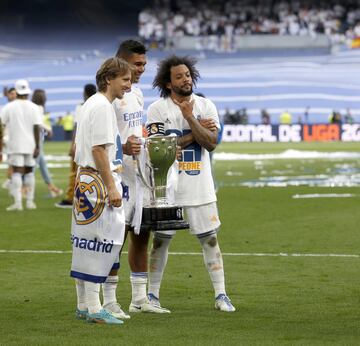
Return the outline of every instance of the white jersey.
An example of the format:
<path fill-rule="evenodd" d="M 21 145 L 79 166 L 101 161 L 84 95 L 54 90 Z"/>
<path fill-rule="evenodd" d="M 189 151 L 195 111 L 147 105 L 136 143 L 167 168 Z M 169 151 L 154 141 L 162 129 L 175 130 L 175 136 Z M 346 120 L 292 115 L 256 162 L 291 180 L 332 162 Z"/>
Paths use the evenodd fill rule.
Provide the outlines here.
<path fill-rule="evenodd" d="M 113 105 L 116 115 L 118 128 L 123 145 L 126 143 L 129 136 L 134 135 L 138 137 L 142 137 L 143 114 L 144 100 L 143 95 L 140 89 L 133 86 L 130 92 L 124 94 L 123 99 L 114 99 Z M 122 173 L 124 184 L 135 183 L 135 165 L 132 156 L 124 155 L 123 160 L 123 173 Z"/>
<path fill-rule="evenodd" d="M 50 125 L 49 127 L 46 123 L 45 125 L 45 110 L 43 106 L 42 105 L 38 105 L 39 110 L 41 115 L 41 120 L 42 122 L 40 128 L 41 126 L 40 133 L 40 140 L 41 138 L 40 145 L 44 141 L 46 134 L 46 132 L 50 132 L 52 129 Z"/>
<path fill-rule="evenodd" d="M 110 165 L 110 169 L 114 170 L 116 166 L 122 163 L 122 150 L 120 137 L 117 129 L 116 116 L 113 107 L 107 98 L 102 93 L 96 93 L 87 100 L 82 107 L 80 120 L 77 126 L 77 131 L 75 140 L 76 146 L 75 156 L 74 160 L 78 166 L 96 168 L 92 153 L 92 147 L 99 145 L 105 145 Z"/>
<path fill-rule="evenodd" d="M 6 126 L 9 139 L 7 146 L 7 154 L 33 154 L 35 148 L 34 125 L 38 125 L 41 126 L 42 122 L 41 114 L 38 106 L 29 100 L 20 99 L 16 99 L 3 107 L 0 114 L 1 122 Z"/>
<path fill-rule="evenodd" d="M 195 206 L 215 202 L 216 198 L 211 170 L 209 152 L 197 143 L 194 142 L 182 150 L 182 159 L 179 163 L 179 178 L 178 185 L 175 197 L 177 204 L 184 206 Z M 182 136 L 191 132 L 190 126 L 183 116 L 179 107 L 169 98 L 163 98 L 151 104 L 147 111 L 147 127 L 149 135 L 161 134 L 165 133 L 167 135 L 173 133 L 178 136 Z M 220 127 L 217 110 L 213 102 L 208 99 L 192 94 L 191 99 L 195 101 L 193 109 L 194 116 L 198 119 L 213 119 L 219 129 Z"/>
<path fill-rule="evenodd" d="M 74 123 L 77 124 L 80 120 L 81 109 L 84 103 L 80 103 L 82 104 L 78 104 L 75 109 L 74 114 Z"/>

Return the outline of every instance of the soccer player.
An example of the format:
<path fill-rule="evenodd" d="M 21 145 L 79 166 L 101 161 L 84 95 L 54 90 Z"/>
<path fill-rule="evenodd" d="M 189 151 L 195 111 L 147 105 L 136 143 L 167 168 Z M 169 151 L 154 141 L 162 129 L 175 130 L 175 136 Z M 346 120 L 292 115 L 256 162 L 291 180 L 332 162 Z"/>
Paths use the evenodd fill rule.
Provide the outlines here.
<path fill-rule="evenodd" d="M 19 211 L 23 210 L 22 201 L 22 195 L 23 175 L 24 177 L 24 187 L 26 187 L 26 209 L 37 209 L 34 202 L 35 184 L 35 178 L 33 170 L 35 165 L 35 158 L 39 155 L 40 127 L 42 123 L 41 115 L 38 106 L 29 100 L 28 97 L 31 91 L 27 80 L 18 80 L 15 84 L 17 99 L 7 104 L 2 110 L 0 116 L 1 121 L 8 130 L 8 142 L 7 151 L 9 155 L 9 164 L 12 168 L 11 185 L 11 193 L 14 198 L 14 204 L 6 208 L 7 211 Z M 2 145 L 2 137 L 0 140 L 0 162 L 2 159 L 1 155 Z"/>
<path fill-rule="evenodd" d="M 73 250 L 71 276 L 75 278 L 77 295 L 77 307 L 76 314 L 78 318 L 82 319 L 86 318 L 89 322 L 112 324 L 122 324 L 123 322 L 104 310 L 100 302 L 100 284 L 105 281 L 114 264 L 118 261 L 119 252 L 123 244 L 125 227 L 125 217 L 122 205 L 122 192 L 120 171 L 122 160 L 122 152 L 120 136 L 118 132 L 115 113 L 112 104 L 115 98 L 122 98 L 124 94 L 131 86 L 131 69 L 128 63 L 118 58 L 110 58 L 103 63 L 96 75 L 96 81 L 99 92 L 88 99 L 82 107 L 75 142 L 75 161 L 79 168 L 76 180 L 72 224 L 72 233 L 71 237 Z"/>
<path fill-rule="evenodd" d="M 175 198 L 178 205 L 184 206 L 185 216 L 190 225 L 190 232 L 198 238 L 202 248 L 205 265 L 208 271 L 215 293 L 215 308 L 222 311 L 231 312 L 236 310 L 226 293 L 222 255 L 218 244 L 217 235 L 220 226 L 209 156 L 209 152 L 215 149 L 220 126 L 216 107 L 209 99 L 197 96 L 193 92 L 193 86 L 199 77 L 199 73 L 195 66 L 195 60 L 189 57 L 170 56 L 160 62 L 153 86 L 159 89 L 161 98 L 150 105 L 147 111 L 147 127 L 149 136 L 159 134 L 176 134 L 179 138 L 178 143 L 182 149 L 182 159 L 179 163 L 179 180 Z M 175 231 L 155 232 L 150 256 L 149 285 L 149 299 L 152 304 L 160 307 L 159 296 L 160 287 L 168 256 L 168 248 Z M 212 122 L 216 124 L 214 129 Z"/>
<path fill-rule="evenodd" d="M 134 228 L 135 222 L 135 212 L 142 214 L 141 204 L 136 203 L 136 198 L 137 194 L 135 176 L 135 166 L 134 155 L 139 154 L 140 150 L 139 138 L 143 136 L 143 110 L 144 102 L 143 95 L 140 89 L 132 85 L 131 90 L 125 94 L 123 98 L 114 100 L 113 104 L 117 118 L 118 127 L 122 141 L 122 146 L 124 155 L 123 164 L 122 182 L 124 191 L 123 196 L 123 200 L 125 212 L 126 232 L 129 232 L 130 237 L 128 258 L 131 272 L 130 277 L 132 292 L 132 299 L 129 308 L 129 312 L 142 312 L 165 313 L 169 310 L 149 304 L 147 296 L 148 256 L 147 252 L 150 232 L 140 232 Z M 134 40 L 126 40 L 121 43 L 115 56 L 125 59 L 132 67 L 132 84 L 138 83 L 141 76 L 145 72 L 146 58 L 146 48 L 142 43 Z M 104 308 L 118 318 L 131 318 L 122 309 L 116 298 L 116 291 L 118 280 L 118 270 L 119 265 L 112 270 L 103 286 Z"/>

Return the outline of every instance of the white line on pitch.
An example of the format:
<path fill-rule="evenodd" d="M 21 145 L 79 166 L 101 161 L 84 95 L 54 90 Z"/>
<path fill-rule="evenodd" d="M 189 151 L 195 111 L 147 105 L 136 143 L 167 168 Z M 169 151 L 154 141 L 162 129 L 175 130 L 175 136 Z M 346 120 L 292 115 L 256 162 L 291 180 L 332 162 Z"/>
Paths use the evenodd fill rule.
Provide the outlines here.
<path fill-rule="evenodd" d="M 360 258 L 360 255 L 356 254 L 342 254 L 326 253 L 322 254 L 304 253 L 222 253 L 223 256 L 238 256 L 261 257 L 329 257 L 352 258 Z M 0 249 L 0 253 L 21 253 L 44 254 L 69 254 L 73 251 L 53 250 L 10 250 Z M 203 254 L 199 252 L 169 252 L 169 255 L 180 256 L 202 256 Z M 127 252 L 125 251 L 122 253 L 127 254 Z"/>

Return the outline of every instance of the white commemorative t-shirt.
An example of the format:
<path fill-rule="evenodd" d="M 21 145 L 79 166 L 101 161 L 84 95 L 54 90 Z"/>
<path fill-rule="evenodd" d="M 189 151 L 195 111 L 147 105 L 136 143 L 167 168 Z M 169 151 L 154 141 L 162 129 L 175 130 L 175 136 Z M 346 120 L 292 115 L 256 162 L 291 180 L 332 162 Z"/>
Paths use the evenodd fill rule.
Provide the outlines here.
<path fill-rule="evenodd" d="M 3 107 L 0 114 L 1 121 L 6 127 L 8 134 L 9 140 L 7 144 L 7 154 L 33 154 L 35 148 L 34 125 L 39 125 L 40 127 L 42 123 L 42 119 L 39 107 L 30 100 L 16 99 Z"/>
<path fill-rule="evenodd" d="M 126 143 L 129 136 L 134 135 L 138 137 L 142 137 L 143 114 L 144 100 L 143 95 L 140 89 L 133 86 L 130 92 L 124 94 L 123 99 L 116 99 L 113 101 L 113 105 L 116 115 L 118 128 L 123 145 Z M 123 160 L 123 180 L 125 184 L 135 182 L 135 168 L 132 156 L 124 155 Z"/>
<path fill-rule="evenodd" d="M 85 102 L 82 107 L 80 120 L 77 125 L 77 130 L 75 139 L 76 147 L 75 156 L 74 160 L 78 166 L 96 168 L 92 153 L 92 147 L 99 145 L 105 145 L 110 164 L 110 169 L 114 170 L 116 166 L 122 163 L 122 150 L 120 136 L 117 129 L 116 116 L 112 105 L 106 97 L 100 93 L 96 93 Z"/>
<path fill-rule="evenodd" d="M 182 159 L 179 163 L 179 177 L 177 189 L 175 197 L 177 204 L 184 206 L 195 206 L 215 202 L 216 198 L 211 170 L 209 152 L 194 141 L 192 144 L 182 150 Z M 146 125 L 150 136 L 159 133 L 165 133 L 167 135 L 173 133 L 178 136 L 182 136 L 191 132 L 189 124 L 184 118 L 179 107 L 169 98 L 162 98 L 149 106 L 147 112 L 147 120 Z M 213 119 L 219 129 L 220 127 L 217 110 L 213 102 L 208 99 L 193 94 L 190 98 L 195 101 L 193 109 L 193 115 L 198 119 Z"/>

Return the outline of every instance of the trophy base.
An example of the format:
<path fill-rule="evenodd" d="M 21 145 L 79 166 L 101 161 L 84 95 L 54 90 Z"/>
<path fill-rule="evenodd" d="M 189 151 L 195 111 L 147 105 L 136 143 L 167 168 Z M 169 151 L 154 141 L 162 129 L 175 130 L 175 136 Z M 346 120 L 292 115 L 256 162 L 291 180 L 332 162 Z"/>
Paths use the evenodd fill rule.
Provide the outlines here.
<path fill-rule="evenodd" d="M 164 207 L 144 207 L 143 209 L 142 216 L 141 231 L 164 231 L 171 230 L 188 229 L 189 225 L 183 218 L 182 208 L 178 206 L 168 206 Z"/>

